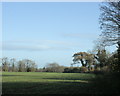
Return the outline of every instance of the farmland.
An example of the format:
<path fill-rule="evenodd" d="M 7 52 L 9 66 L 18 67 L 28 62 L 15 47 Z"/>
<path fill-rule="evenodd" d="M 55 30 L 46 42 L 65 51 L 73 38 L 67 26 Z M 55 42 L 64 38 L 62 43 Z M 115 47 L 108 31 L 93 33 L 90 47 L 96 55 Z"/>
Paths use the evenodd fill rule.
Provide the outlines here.
<path fill-rule="evenodd" d="M 36 72 L 3 72 L 2 75 L 2 94 L 91 94 L 95 91 L 94 88 L 90 88 L 92 87 L 90 80 L 96 76 L 94 74 L 78 73 L 58 73 Z"/>

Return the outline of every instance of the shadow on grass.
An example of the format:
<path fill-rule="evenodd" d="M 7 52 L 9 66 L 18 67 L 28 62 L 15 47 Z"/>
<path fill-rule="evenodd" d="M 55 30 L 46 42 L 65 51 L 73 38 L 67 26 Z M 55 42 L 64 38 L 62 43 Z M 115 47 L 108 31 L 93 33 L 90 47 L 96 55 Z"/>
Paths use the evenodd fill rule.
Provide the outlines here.
<path fill-rule="evenodd" d="M 12 76 L 25 76 L 23 75 L 0 75 L 0 76 L 4 77 L 8 77 L 7 76 L 9 77 Z"/>
<path fill-rule="evenodd" d="M 112 96 L 120 96 L 120 78 L 119 77 L 120 75 L 115 73 L 105 73 L 107 74 L 100 75 L 96 75 L 96 78 L 93 79 L 94 82 L 92 82 L 93 85 L 96 89 L 96 91 L 100 91 L 101 93 L 105 93 L 105 94 L 109 93 L 110 94 L 115 94 Z"/>
<path fill-rule="evenodd" d="M 26 82 L 15 82 L 17 83 L 4 82 L 2 88 L 3 88 L 3 92 L 1 93 L 6 94 L 86 94 L 87 91 L 87 94 L 92 94 L 94 93 L 92 92 L 96 90 L 91 90 L 91 86 L 92 87 L 90 83 L 78 82 L 80 83 L 76 82 L 71 82 L 73 83 L 69 82 L 48 82 L 50 83 L 46 82 L 28 82 L 30 83 Z"/>
<path fill-rule="evenodd" d="M 49 94 L 74 94 L 72 95 L 76 94 L 95 95 L 100 95 L 104 96 L 105 95 L 109 95 L 118 96 L 118 93 L 115 92 L 115 90 L 113 91 L 112 92 L 110 88 L 108 88 L 110 85 L 106 84 L 103 84 L 106 82 L 101 82 L 103 83 L 98 82 L 98 83 L 94 82 L 90 83 L 80 82 L 65 82 L 61 81 L 53 82 L 55 81 L 49 82 L 44 81 L 42 82 L 3 82 L 2 85 L 2 92 L 3 90 L 2 94 L 4 95 L 9 94 L 15 94 L 13 95 L 22 94 L 39 94 L 37 95 L 46 94 L 44 95 Z M 100 83 L 101 84 L 97 84 L 99 83 Z M 108 91 L 107 88 L 109 89 Z"/>
<path fill-rule="evenodd" d="M 43 79 L 47 79 L 60 80 L 89 80 L 91 79 L 80 78 L 82 79 L 75 78 L 77 79 L 69 78 L 41 78 Z"/>

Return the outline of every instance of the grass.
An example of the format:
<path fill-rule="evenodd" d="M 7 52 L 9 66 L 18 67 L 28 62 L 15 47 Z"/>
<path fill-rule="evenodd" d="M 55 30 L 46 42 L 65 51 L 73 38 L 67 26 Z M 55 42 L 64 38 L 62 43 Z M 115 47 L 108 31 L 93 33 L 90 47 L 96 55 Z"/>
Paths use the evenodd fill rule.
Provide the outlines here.
<path fill-rule="evenodd" d="M 95 90 L 96 89 L 92 88 L 92 84 L 91 84 L 90 80 L 94 78 L 95 76 L 94 74 L 78 73 L 55 73 L 37 72 L 3 72 L 2 75 L 2 94 L 93 94 Z"/>
<path fill-rule="evenodd" d="M 100 91 L 101 93 L 99 94 L 113 94 L 115 96 L 120 96 L 120 77 L 119 79 L 120 74 L 118 73 L 105 73 L 101 75 L 97 75 L 93 80 L 94 80 L 93 84 L 96 89 L 96 92 Z"/>

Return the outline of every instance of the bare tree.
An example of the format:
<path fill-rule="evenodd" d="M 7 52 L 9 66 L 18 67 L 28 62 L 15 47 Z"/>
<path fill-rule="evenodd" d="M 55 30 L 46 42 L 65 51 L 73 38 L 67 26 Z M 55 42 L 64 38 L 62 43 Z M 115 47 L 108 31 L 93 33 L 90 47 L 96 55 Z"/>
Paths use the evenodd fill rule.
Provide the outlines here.
<path fill-rule="evenodd" d="M 51 72 L 63 72 L 64 70 L 64 66 L 61 66 L 57 63 L 50 63 L 46 65 L 46 71 Z"/>
<path fill-rule="evenodd" d="M 118 62 L 119 60 L 118 65 L 118 70 L 120 73 L 120 1 L 116 2 L 104 2 L 102 6 L 101 4 L 100 11 L 101 9 L 100 22 L 100 27 L 102 31 L 102 34 L 101 34 L 103 41 L 102 39 L 103 43 L 104 43 L 109 46 L 112 45 L 117 44 L 118 46 Z"/>
<path fill-rule="evenodd" d="M 18 62 L 19 65 L 19 69 L 21 73 L 23 71 L 28 72 L 34 72 L 35 71 L 37 67 L 34 61 L 28 59 L 24 59 Z"/>
<path fill-rule="evenodd" d="M 18 71 L 21 72 L 25 72 L 25 65 L 23 61 L 21 60 L 19 61 L 18 62 Z"/>
<path fill-rule="evenodd" d="M 0 71 L 2 71 L 2 58 L 0 58 Z"/>
<path fill-rule="evenodd" d="M 120 32 L 119 34 L 120 30 L 119 32 L 120 24 L 120 2 L 106 2 L 105 4 L 104 2 L 102 6 L 101 4 L 100 11 L 101 9 L 100 22 L 100 27 L 102 31 L 101 37 L 102 36 L 104 39 L 104 41 L 102 42 L 106 43 L 107 41 L 107 45 L 119 44 L 118 43 L 119 40 L 120 42 Z"/>
<path fill-rule="evenodd" d="M 9 69 L 9 64 L 8 59 L 9 58 L 5 57 L 3 58 L 2 59 L 2 70 L 4 71 L 8 71 Z"/>
<path fill-rule="evenodd" d="M 14 58 L 10 59 L 10 60 L 12 67 L 12 72 L 16 71 L 15 64 L 16 61 L 15 58 Z"/>

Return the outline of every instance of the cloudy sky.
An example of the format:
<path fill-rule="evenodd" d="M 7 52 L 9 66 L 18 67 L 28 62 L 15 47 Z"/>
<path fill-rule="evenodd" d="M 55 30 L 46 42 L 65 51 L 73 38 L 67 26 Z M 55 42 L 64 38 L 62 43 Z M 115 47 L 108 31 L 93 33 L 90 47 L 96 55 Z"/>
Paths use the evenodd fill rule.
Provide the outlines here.
<path fill-rule="evenodd" d="M 48 3 L 48 2 L 44 3 L 40 2 L 34 3 L 26 2 L 28 3 L 22 2 L 24 3 L 3 3 L 2 9 L 3 23 L 2 21 L 3 27 L 3 34 L 2 36 L 3 40 L 1 41 L 3 48 L 2 53 L 3 51 L 3 57 L 15 58 L 19 60 L 24 58 L 33 60 L 37 63 L 38 67 L 43 67 L 48 63 L 56 62 L 60 64 L 60 65 L 69 66 L 72 62 L 72 55 L 77 52 L 84 51 L 92 50 L 92 49 L 94 45 L 93 41 L 97 39 L 100 33 L 98 20 L 100 12 L 99 9 L 99 3 L 89 2 L 84 2 L 86 3 L 81 2 L 77 3 L 70 2 L 64 3 L 54 3 L 52 2 Z"/>

